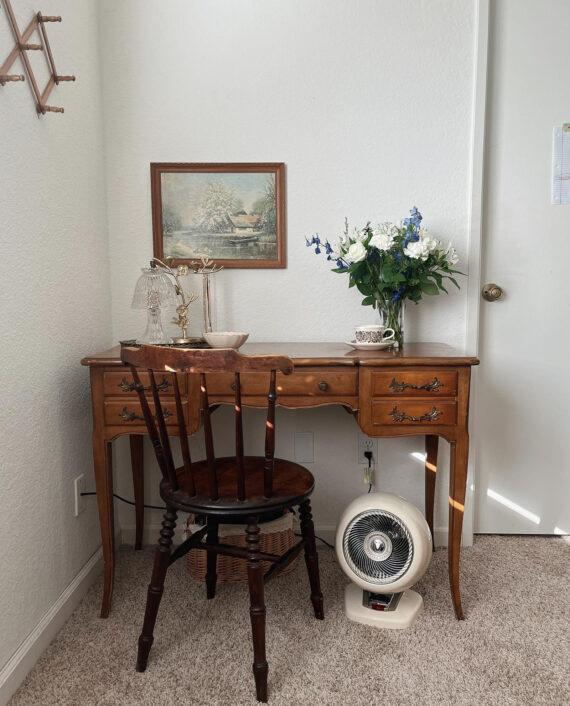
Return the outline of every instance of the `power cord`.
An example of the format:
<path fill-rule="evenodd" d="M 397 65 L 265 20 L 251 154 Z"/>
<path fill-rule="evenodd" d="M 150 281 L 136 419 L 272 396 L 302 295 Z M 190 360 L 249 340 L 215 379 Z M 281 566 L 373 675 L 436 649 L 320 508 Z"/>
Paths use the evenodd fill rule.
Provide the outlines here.
<path fill-rule="evenodd" d="M 130 505 L 135 506 L 135 502 L 124 498 L 117 494 L 113 493 L 113 497 L 121 501 Z M 166 507 L 162 506 L 146 505 L 146 504 L 142 507 L 149 509 L 166 510 Z M 80 496 L 91 496 L 96 495 L 96 492 L 82 492 Z"/>
<path fill-rule="evenodd" d="M 325 545 L 331 549 L 335 549 L 335 546 L 327 541 L 321 537 L 315 534 L 315 539 L 319 540 L 320 541 Z M 300 537 L 302 537 L 302 533 L 295 533 L 295 536 Z"/>
<path fill-rule="evenodd" d="M 372 485 L 373 485 L 371 481 L 372 475 L 372 461 L 373 455 L 372 451 L 368 450 L 364 452 L 365 459 L 366 457 L 368 461 L 368 477 L 369 483 L 368 494 L 370 493 L 372 489 Z"/>

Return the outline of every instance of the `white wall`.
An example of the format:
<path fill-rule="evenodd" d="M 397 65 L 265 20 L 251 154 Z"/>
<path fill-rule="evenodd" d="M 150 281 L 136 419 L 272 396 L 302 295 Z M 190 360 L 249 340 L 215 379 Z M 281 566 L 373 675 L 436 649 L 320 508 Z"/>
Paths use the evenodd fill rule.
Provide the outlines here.
<path fill-rule="evenodd" d="M 2 539 L 2 569 L 0 573 L 0 676 L 3 666 L 101 544 L 94 502 L 78 519 L 73 517 L 73 479 L 83 471 L 92 485 L 90 393 L 87 371 L 78 364 L 83 355 L 111 344 L 108 252 L 98 58 L 97 3 L 93 0 L 52 0 L 45 10 L 63 16 L 64 23 L 47 27 L 59 71 L 77 74 L 77 82 L 54 89 L 50 103 L 65 106 L 65 114 L 37 117 L 29 85 L 17 83 L 0 88 L 0 211 L 2 220 L 0 265 L 2 330 L 0 346 L 0 429 L 0 535 Z M 24 27 L 39 8 L 34 0 L 19 0 L 13 4 L 18 19 Z M 14 43 L 3 7 L 0 11 L 1 61 Z M 18 63 L 13 70 L 24 71 Z"/>
<path fill-rule="evenodd" d="M 134 337 L 142 327 L 141 317 L 129 307 L 138 270 L 152 255 L 149 163 L 153 161 L 284 161 L 287 166 L 288 268 L 280 271 L 233 270 L 221 274 L 219 291 L 224 303 L 219 325 L 251 331 L 251 340 L 345 340 L 355 325 L 375 320 L 375 312 L 361 307 L 359 298 L 342 277 L 329 273 L 326 264 L 305 248 L 303 236 L 317 231 L 332 237 L 341 230 L 345 214 L 353 223 L 402 218 L 414 204 L 424 212 L 426 225 L 439 237 L 453 240 L 461 255 L 466 254 L 470 130 L 471 126 L 475 3 L 471 0 L 362 0 L 356 3 L 343 0 L 169 0 L 101 0 L 101 39 L 114 339 Z M 316 520 L 321 527 L 333 526 L 341 508 L 363 487 L 356 464 L 356 423 L 340 409 L 281 413 L 278 439 L 283 455 L 291 455 L 294 429 L 315 431 L 317 489 L 314 498 Z M 408 340 L 438 340 L 460 346 L 464 344 L 465 288 L 462 293 L 434 298 L 408 312 Z M 416 439 L 381 442 L 381 487 L 397 490 L 419 504 L 423 503 L 421 466 L 409 455 L 423 442 Z M 124 493 L 131 493 L 123 439 L 118 445 L 119 486 Z M 131 509 L 122 507 L 122 524 L 133 524 Z M 446 525 L 443 501 L 436 524 Z M 442 479 L 440 498 L 447 497 Z M 156 476 L 148 485 L 156 488 Z"/>

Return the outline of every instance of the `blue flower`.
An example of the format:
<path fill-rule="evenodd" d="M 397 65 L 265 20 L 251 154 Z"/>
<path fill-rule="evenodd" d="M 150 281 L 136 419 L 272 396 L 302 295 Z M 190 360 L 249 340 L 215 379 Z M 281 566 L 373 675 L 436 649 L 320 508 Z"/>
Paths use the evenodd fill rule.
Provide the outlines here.
<path fill-rule="evenodd" d="M 321 250 L 319 246 L 320 242 L 317 242 L 316 245 L 315 250 L 315 254 L 321 254 Z"/>
<path fill-rule="evenodd" d="M 325 245 L 325 251 L 327 255 L 330 255 L 333 251 L 333 249 L 327 238 Z"/>
<path fill-rule="evenodd" d="M 392 294 L 391 299 L 392 302 L 396 302 L 400 300 L 402 297 L 405 290 L 405 286 L 401 286 Z"/>
<path fill-rule="evenodd" d="M 410 217 L 403 219 L 403 225 L 407 231 L 404 242 L 404 248 L 411 242 L 416 242 L 419 238 L 419 230 L 421 222 L 424 219 L 415 205 L 410 212 Z"/>
<path fill-rule="evenodd" d="M 417 207 L 414 206 L 410 212 L 410 217 L 403 220 L 403 225 L 407 227 L 411 225 L 416 229 L 419 229 L 421 222 L 423 218 Z"/>
<path fill-rule="evenodd" d="M 309 240 L 306 236 L 305 238 L 306 242 L 306 246 L 309 247 L 313 244 L 312 240 Z"/>

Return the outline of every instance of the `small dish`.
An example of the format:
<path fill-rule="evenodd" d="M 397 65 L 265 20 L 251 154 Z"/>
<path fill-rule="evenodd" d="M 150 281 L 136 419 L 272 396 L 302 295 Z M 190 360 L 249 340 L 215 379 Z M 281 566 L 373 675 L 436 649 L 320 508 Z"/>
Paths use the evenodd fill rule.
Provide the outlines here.
<path fill-rule="evenodd" d="M 225 348 L 238 349 L 245 343 L 249 336 L 249 333 L 239 332 L 208 332 L 203 334 L 206 341 L 212 348 Z"/>
<path fill-rule="evenodd" d="M 350 346 L 354 349 L 359 350 L 369 350 L 373 351 L 386 349 L 392 347 L 397 342 L 393 339 L 388 340 L 380 342 L 373 343 L 369 342 L 359 342 L 355 340 L 351 341 L 345 341 L 345 344 Z"/>

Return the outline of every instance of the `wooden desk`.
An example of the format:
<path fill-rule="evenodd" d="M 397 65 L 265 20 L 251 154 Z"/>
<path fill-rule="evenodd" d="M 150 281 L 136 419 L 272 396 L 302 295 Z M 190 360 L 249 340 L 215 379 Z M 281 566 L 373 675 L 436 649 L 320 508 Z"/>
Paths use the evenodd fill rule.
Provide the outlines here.
<path fill-rule="evenodd" d="M 438 437 L 443 437 L 451 443 L 451 460 L 449 498 L 449 577 L 455 615 L 463 620 L 459 582 L 460 549 L 465 497 L 469 446 L 468 419 L 471 365 L 478 365 L 478 360 L 441 344 L 406 344 L 403 351 L 357 352 L 340 343 L 251 343 L 240 349 L 243 354 L 275 353 L 291 357 L 296 365 L 293 375 L 278 377 L 278 405 L 291 408 L 306 408 L 329 405 L 341 405 L 354 414 L 363 432 L 374 437 L 425 435 L 427 458 L 425 468 L 426 517 L 433 534 L 433 513 L 437 463 Z M 144 510 L 142 441 L 146 430 L 130 374 L 121 364 L 118 346 L 108 351 L 82 359 L 82 364 L 90 367 L 93 416 L 93 453 L 104 562 L 104 588 L 101 617 L 107 617 L 110 613 L 115 563 L 113 496 L 113 475 L 111 459 L 111 441 L 121 435 L 130 435 L 131 456 L 136 515 L 136 548 L 141 548 Z M 187 375 L 183 383 L 188 427 L 193 432 L 199 428 L 198 389 L 197 375 Z M 252 406 L 264 406 L 266 385 L 255 373 L 242 376 L 242 403 Z M 211 403 L 233 403 L 232 374 L 210 375 L 208 386 Z M 165 409 L 169 410 L 169 398 L 172 394 L 172 376 L 166 372 L 161 381 Z"/>

